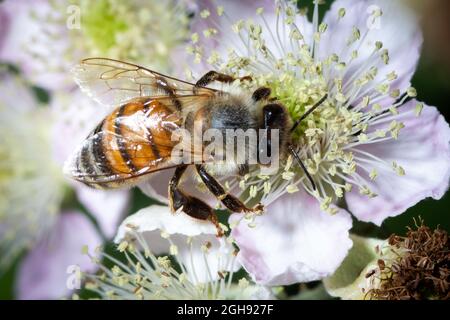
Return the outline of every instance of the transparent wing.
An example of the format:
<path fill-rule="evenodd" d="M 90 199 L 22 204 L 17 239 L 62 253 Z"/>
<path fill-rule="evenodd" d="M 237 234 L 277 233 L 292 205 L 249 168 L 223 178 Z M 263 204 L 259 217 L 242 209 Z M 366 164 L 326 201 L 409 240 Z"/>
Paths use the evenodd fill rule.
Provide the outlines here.
<path fill-rule="evenodd" d="M 71 70 L 74 76 L 76 82 L 84 92 L 98 102 L 105 105 L 115 106 L 120 105 L 136 97 L 163 96 L 173 96 L 194 95 L 198 94 L 211 95 L 215 94 L 216 90 L 207 88 L 196 88 L 194 84 L 173 78 L 133 64 L 106 58 L 89 58 L 82 61 Z"/>

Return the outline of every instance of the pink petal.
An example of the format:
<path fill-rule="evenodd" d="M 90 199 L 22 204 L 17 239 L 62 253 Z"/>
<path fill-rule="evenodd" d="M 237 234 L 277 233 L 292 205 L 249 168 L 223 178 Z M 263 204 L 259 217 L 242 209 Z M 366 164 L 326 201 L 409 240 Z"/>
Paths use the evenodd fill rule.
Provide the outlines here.
<path fill-rule="evenodd" d="M 168 204 L 168 185 L 170 180 L 174 173 L 174 169 L 169 169 L 153 173 L 149 175 L 149 179 L 140 184 L 139 187 L 144 194 L 164 204 Z"/>
<path fill-rule="evenodd" d="M 39 16 L 43 22 L 49 16 L 55 17 L 56 13 L 51 7 L 48 1 L 39 0 L 33 1 L 15 0 L 13 1 L 3 1 L 0 5 L 0 9 L 2 12 L 2 20 L 6 21 L 7 25 L 7 32 L 3 37 L 3 45 L 0 46 L 0 59 L 10 63 L 17 64 L 25 75 L 33 82 L 38 85 L 48 89 L 56 89 L 67 88 L 73 85 L 73 81 L 68 77 L 66 72 L 56 71 L 51 71 L 61 67 L 67 69 L 70 67 L 64 59 L 63 53 L 66 49 L 68 44 L 67 37 L 62 36 L 66 31 L 65 26 L 58 28 L 52 27 L 36 19 L 35 16 Z"/>
<path fill-rule="evenodd" d="M 128 211 L 130 200 L 130 194 L 128 190 L 119 191 L 113 190 L 105 191 L 93 189 L 83 185 L 77 184 L 75 188 L 78 196 L 78 199 L 95 218 L 105 236 L 109 239 L 115 235 L 118 226 L 122 219 Z"/>
<path fill-rule="evenodd" d="M 4 43 L 10 29 L 10 17 L 1 5 L 0 6 L 0 51 L 1 53 L 4 49 Z"/>
<path fill-rule="evenodd" d="M 425 106 L 420 117 L 416 116 L 414 110 L 418 102 L 413 100 L 400 108 L 401 114 L 395 119 L 404 123 L 406 127 L 400 131 L 399 140 L 391 140 L 358 147 L 359 149 L 372 154 L 384 160 L 389 164 L 395 161 L 406 170 L 406 176 L 399 176 L 389 167 L 381 166 L 377 168 L 378 178 L 367 186 L 379 196 L 370 200 L 365 196 L 359 194 L 358 190 L 354 190 L 346 195 L 347 204 L 351 212 L 360 220 L 373 222 L 379 225 L 388 217 L 399 215 L 420 201 L 428 197 L 440 199 L 448 189 L 450 176 L 450 153 L 449 149 L 450 133 L 449 125 L 435 107 Z M 366 180 L 370 181 L 366 174 Z"/>
<path fill-rule="evenodd" d="M 51 131 L 54 155 L 57 161 L 61 166 L 61 173 L 63 170 L 63 164 L 85 139 L 89 134 L 111 110 L 97 103 L 77 89 L 67 92 L 59 92 L 53 96 L 51 107 L 52 110 L 54 123 Z M 70 181 L 74 187 L 78 197 L 81 202 L 91 214 L 95 217 L 106 237 L 111 238 L 115 233 L 118 225 L 121 219 L 126 212 L 129 202 L 129 191 L 100 191 L 89 188 L 81 184 Z"/>
<path fill-rule="evenodd" d="M 86 138 L 89 134 L 111 110 L 97 103 L 76 88 L 68 92 L 59 92 L 52 96 L 51 106 L 54 121 L 51 132 L 54 155 L 55 159 L 62 165 L 68 158 Z"/>
<path fill-rule="evenodd" d="M 90 260 L 90 258 L 82 253 L 83 246 L 87 245 L 91 249 L 100 245 L 102 241 L 95 228 L 89 220 L 79 212 L 73 211 L 61 214 L 51 234 L 47 237 L 39 242 L 29 253 L 22 262 L 19 268 L 18 275 L 18 280 L 16 289 L 17 295 L 20 299 L 59 299 L 68 295 L 72 291 L 66 284 L 71 284 L 70 279 L 71 273 L 68 273 L 68 267 L 78 265 L 81 271 L 87 271 L 91 272 L 95 271 L 96 267 Z"/>
<path fill-rule="evenodd" d="M 328 24 L 328 31 L 324 34 L 320 43 L 319 55 L 324 58 L 334 53 L 339 54 L 340 61 L 349 62 L 352 53 L 361 42 L 359 41 L 352 46 L 348 47 L 347 42 L 352 33 L 352 29 L 355 25 L 360 31 L 362 39 L 371 24 L 371 13 L 374 7 L 381 8 L 383 13 L 379 21 L 379 28 L 371 29 L 368 35 L 364 40 L 359 50 L 359 56 L 351 65 L 344 78 L 344 82 L 350 76 L 366 62 L 375 48 L 375 42 L 380 41 L 384 44 L 383 48 L 389 50 L 390 62 L 386 66 L 378 56 L 369 66 L 375 65 L 378 69 L 378 77 L 368 85 L 372 85 L 384 80 L 387 74 L 393 71 L 397 73 L 398 79 L 392 83 L 391 89 L 399 89 L 403 91 L 409 87 L 412 76 L 415 71 L 420 55 L 423 38 L 417 18 L 409 7 L 399 1 L 383 0 L 336 0 L 323 20 Z M 339 20 L 338 13 L 340 8 L 346 8 L 346 15 Z"/>
<path fill-rule="evenodd" d="M 26 112 L 37 108 L 38 104 L 33 93 L 31 89 L 23 79 L 13 75 L 7 72 L 2 72 L 0 75 L 0 92 L 9 94 L 4 94 L 0 95 L 0 103 L 3 107 L 7 108 L 11 108 L 18 112 Z M 10 114 L 5 112 L 4 112 L 4 114 Z"/>
<path fill-rule="evenodd" d="M 293 194 L 286 194 L 268 206 L 267 211 L 255 220 L 256 226 L 250 228 L 244 219 L 232 230 L 232 235 L 235 239 L 240 250 L 238 257 L 243 266 L 253 277 L 257 283 L 271 286 L 278 285 L 286 285 L 301 282 L 307 282 L 323 278 L 333 273 L 345 257 L 352 244 L 348 234 L 352 224 L 350 215 L 342 209 L 334 216 L 320 210 L 317 200 L 302 191 Z M 232 216 L 233 221 L 239 218 L 238 214 Z"/>

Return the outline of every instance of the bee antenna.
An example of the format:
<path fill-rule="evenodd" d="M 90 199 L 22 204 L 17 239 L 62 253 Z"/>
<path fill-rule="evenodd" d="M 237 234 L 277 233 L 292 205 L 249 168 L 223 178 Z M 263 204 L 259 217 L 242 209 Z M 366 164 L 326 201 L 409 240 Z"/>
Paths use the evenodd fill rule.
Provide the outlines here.
<path fill-rule="evenodd" d="M 328 94 L 326 94 L 317 102 L 306 112 L 296 121 L 291 129 L 291 132 L 293 132 L 301 122 L 302 121 L 306 118 L 318 107 L 328 98 Z"/>
<path fill-rule="evenodd" d="M 293 146 L 294 145 L 289 145 L 288 148 L 290 152 L 294 157 L 299 164 L 302 169 L 310 182 L 313 188 L 313 190 L 316 190 L 316 186 L 311 176 L 308 172 L 306 167 L 300 158 L 300 157 Z"/>

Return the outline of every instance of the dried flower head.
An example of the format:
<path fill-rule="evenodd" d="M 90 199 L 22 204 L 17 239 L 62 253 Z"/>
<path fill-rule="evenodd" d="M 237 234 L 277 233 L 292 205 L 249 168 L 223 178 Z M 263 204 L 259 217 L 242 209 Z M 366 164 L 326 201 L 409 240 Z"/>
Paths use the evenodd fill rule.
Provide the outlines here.
<path fill-rule="evenodd" d="M 438 228 L 433 230 L 426 226 L 421 221 L 417 229 L 409 228 L 406 237 L 402 237 L 392 234 L 388 240 L 389 247 L 384 258 L 378 260 L 378 266 L 372 271 L 374 275 L 369 275 L 368 279 L 377 276 L 379 283 L 378 287 L 372 289 L 367 292 L 367 297 L 372 299 L 389 300 L 397 300 L 450 299 L 449 280 L 450 282 L 450 254 L 449 247 L 450 243 L 447 231 Z"/>

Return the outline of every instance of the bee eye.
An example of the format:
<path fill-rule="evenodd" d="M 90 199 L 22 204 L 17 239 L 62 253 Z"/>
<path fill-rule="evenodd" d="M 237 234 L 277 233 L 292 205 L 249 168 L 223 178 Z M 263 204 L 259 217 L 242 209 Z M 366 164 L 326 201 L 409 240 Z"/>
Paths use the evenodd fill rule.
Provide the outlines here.
<path fill-rule="evenodd" d="M 264 122 L 264 127 L 268 129 L 269 128 L 279 128 L 279 124 L 280 125 L 284 123 L 285 115 L 285 111 L 283 107 L 281 105 L 277 104 L 268 104 L 263 108 Z"/>

